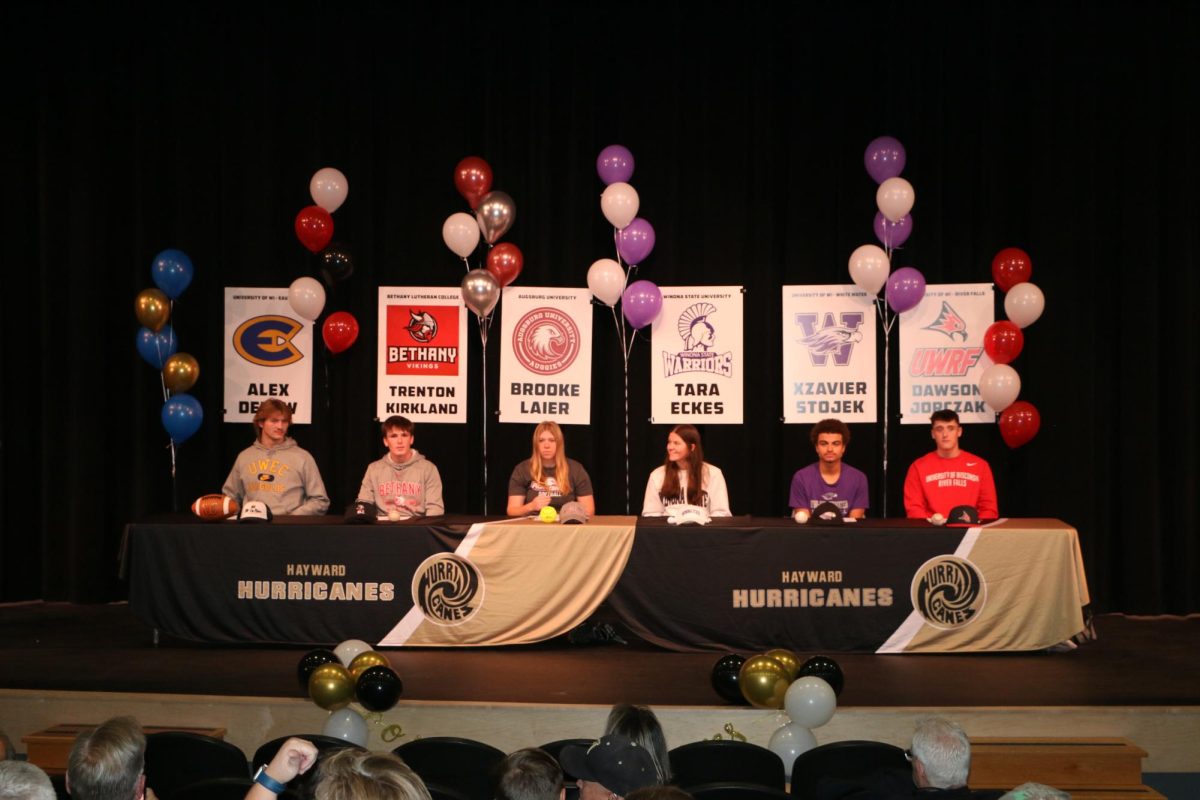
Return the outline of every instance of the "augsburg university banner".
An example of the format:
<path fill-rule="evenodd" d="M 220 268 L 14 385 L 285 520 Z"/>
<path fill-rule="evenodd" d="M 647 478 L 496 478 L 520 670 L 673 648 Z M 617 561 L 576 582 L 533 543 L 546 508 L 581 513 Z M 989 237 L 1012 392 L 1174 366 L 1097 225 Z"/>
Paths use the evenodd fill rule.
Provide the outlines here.
<path fill-rule="evenodd" d="M 468 367 L 467 318 L 460 287 L 433 288 L 427 287 L 380 287 L 378 297 L 377 416 L 381 420 L 393 415 L 401 415 L 415 422 L 461 423 L 466 421 Z"/>
<path fill-rule="evenodd" d="M 590 424 L 592 344 L 592 316 L 591 293 L 586 289 L 543 287 L 510 287 L 503 288 L 501 308 L 501 354 L 499 400 L 500 421 L 507 423 L 555 421 L 561 424 Z"/>
<path fill-rule="evenodd" d="M 311 423 L 313 328 L 296 314 L 288 303 L 288 288 L 225 287 L 225 319 L 224 422 L 251 422 L 259 406 L 265 399 L 276 399 L 290 406 L 295 424 Z"/>

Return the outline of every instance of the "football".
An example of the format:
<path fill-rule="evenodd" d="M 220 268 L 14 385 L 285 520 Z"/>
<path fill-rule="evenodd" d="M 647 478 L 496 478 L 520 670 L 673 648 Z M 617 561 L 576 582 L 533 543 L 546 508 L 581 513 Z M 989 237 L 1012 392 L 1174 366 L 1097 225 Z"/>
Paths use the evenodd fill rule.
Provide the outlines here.
<path fill-rule="evenodd" d="M 196 499 L 190 508 L 196 516 L 206 520 L 220 520 L 237 513 L 239 509 L 238 502 L 232 498 L 219 494 L 206 494 Z"/>

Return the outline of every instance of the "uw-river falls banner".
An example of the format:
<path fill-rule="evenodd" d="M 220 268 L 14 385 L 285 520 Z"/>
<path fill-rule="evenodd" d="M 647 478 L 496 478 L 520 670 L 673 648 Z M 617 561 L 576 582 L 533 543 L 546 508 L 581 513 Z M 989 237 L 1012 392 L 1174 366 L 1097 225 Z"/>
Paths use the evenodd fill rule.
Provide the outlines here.
<path fill-rule="evenodd" d="M 785 423 L 812 423 L 833 417 L 848 423 L 877 422 L 876 343 L 876 312 L 872 298 L 854 285 L 782 286 L 783 376 L 783 419 Z"/>
<path fill-rule="evenodd" d="M 292 408 L 292 423 L 306 424 L 311 422 L 313 326 L 298 316 L 288 303 L 288 288 L 225 287 L 225 359 L 223 401 L 225 423 L 251 422 L 261 403 L 270 398 L 278 399 Z"/>
<path fill-rule="evenodd" d="M 499 415 L 501 423 L 555 421 L 561 424 L 590 424 L 592 345 L 592 316 L 591 293 L 586 289 L 547 287 L 510 287 L 503 288 L 501 305 Z"/>
<path fill-rule="evenodd" d="M 379 287 L 378 297 L 377 416 L 382 420 L 393 415 L 403 416 L 415 422 L 444 423 L 461 423 L 466 421 L 468 368 L 467 315 L 459 287 L 434 288 L 426 287 Z"/>
<path fill-rule="evenodd" d="M 984 353 L 983 338 L 987 328 L 994 322 L 993 285 L 984 283 L 929 285 L 921 302 L 917 307 L 900 315 L 899 332 L 900 410 L 903 424 L 929 425 L 929 416 L 936 410 L 947 409 L 957 412 L 962 423 L 995 423 L 995 413 L 984 404 L 978 385 L 980 375 L 991 363 Z"/>
<path fill-rule="evenodd" d="M 743 332 L 743 290 L 741 286 L 696 286 L 692 287 L 661 287 L 662 309 L 651 330 L 651 421 L 658 424 L 675 423 L 741 424 L 743 420 L 743 385 L 744 363 Z"/>

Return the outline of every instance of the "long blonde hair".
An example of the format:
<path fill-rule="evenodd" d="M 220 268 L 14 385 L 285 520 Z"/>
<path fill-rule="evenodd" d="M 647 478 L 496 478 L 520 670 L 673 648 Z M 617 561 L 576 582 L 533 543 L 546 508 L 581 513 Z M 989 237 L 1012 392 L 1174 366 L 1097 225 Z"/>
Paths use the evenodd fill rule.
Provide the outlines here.
<path fill-rule="evenodd" d="M 550 432 L 556 440 L 555 467 L 555 477 L 559 492 L 563 495 L 570 494 L 571 486 L 568 461 L 565 452 L 565 443 L 563 434 L 559 425 L 553 421 L 542 421 L 534 430 L 532 440 L 531 472 L 534 481 L 544 484 L 545 475 L 541 457 L 538 450 L 538 439 L 543 432 Z"/>

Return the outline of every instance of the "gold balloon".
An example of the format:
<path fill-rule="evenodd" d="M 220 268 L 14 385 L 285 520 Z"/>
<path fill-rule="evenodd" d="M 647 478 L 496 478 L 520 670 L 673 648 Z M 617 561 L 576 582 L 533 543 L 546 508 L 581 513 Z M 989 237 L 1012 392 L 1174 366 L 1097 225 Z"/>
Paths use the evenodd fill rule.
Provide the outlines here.
<path fill-rule="evenodd" d="M 746 660 L 739 671 L 739 686 L 746 700 L 756 707 L 778 709 L 784 707 L 784 699 L 790 682 L 787 668 L 774 658 L 764 654 L 758 654 Z"/>
<path fill-rule="evenodd" d="M 362 672 L 374 666 L 385 666 L 390 667 L 390 662 L 384 654 L 376 651 L 367 651 L 359 654 L 353 658 L 349 665 L 348 669 L 352 678 L 356 683 Z"/>
<path fill-rule="evenodd" d="M 310 698 L 321 708 L 332 711 L 348 706 L 354 696 L 354 683 L 347 669 L 340 664 L 324 664 L 313 671 L 309 677 L 308 688 Z"/>
<path fill-rule="evenodd" d="M 781 663 L 787 669 L 789 682 L 795 680 L 802 666 L 802 663 L 796 653 L 787 649 L 779 648 L 766 651 L 765 655 L 773 658 Z"/>
<path fill-rule="evenodd" d="M 155 332 L 159 332 L 169 319 L 170 313 L 170 301 L 164 292 L 155 288 L 148 288 L 138 294 L 135 301 L 135 313 L 138 320 L 142 325 Z"/>
<path fill-rule="evenodd" d="M 165 363 L 162 372 L 164 383 L 167 389 L 174 393 L 187 392 L 198 380 L 200 369 L 198 363 L 194 357 L 189 354 L 180 352 L 169 357 Z"/>

